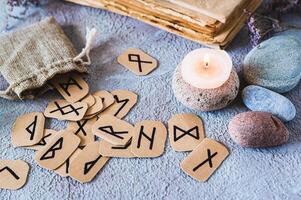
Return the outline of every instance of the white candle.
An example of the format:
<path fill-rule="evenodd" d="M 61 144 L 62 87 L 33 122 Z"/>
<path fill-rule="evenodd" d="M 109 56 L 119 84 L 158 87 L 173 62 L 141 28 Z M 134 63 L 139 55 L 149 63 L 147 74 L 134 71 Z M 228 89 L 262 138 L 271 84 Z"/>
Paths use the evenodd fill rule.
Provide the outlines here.
<path fill-rule="evenodd" d="M 182 62 L 181 71 L 184 81 L 195 87 L 203 89 L 210 89 L 217 88 L 221 86 L 229 79 L 232 69 L 232 62 L 231 58 L 226 51 L 221 50 L 209 49 L 205 48 L 201 48 L 192 51 L 186 55 Z"/>

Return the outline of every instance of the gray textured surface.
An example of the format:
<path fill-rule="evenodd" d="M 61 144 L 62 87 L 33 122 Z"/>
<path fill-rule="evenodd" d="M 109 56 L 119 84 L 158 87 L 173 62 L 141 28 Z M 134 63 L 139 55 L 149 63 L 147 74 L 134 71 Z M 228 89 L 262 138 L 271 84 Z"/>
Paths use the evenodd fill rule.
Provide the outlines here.
<path fill-rule="evenodd" d="M 201 45 L 181 38 L 132 19 L 97 9 L 87 8 L 57 1 L 51 1 L 52 3 L 43 7 L 43 9 L 21 22 L 9 22 L 19 27 L 39 20 L 52 14 L 63 25 L 64 29 L 79 51 L 84 44 L 84 38 L 85 26 L 96 26 L 101 32 L 98 38 L 99 46 L 92 52 L 93 64 L 89 69 L 91 73 L 87 78 L 92 90 L 106 89 L 110 90 L 120 88 L 129 89 L 139 94 L 138 104 L 125 119 L 133 123 L 145 119 L 151 119 L 162 120 L 165 124 L 173 113 L 192 112 L 197 114 L 203 118 L 207 137 L 216 139 L 228 146 L 231 154 L 211 178 L 205 183 L 196 182 L 181 171 L 179 165 L 187 153 L 177 153 L 172 150 L 168 141 L 166 151 L 162 157 L 154 159 L 112 159 L 93 182 L 83 185 L 69 178 L 63 178 L 56 174 L 41 168 L 33 161 L 34 151 L 19 148 L 13 149 L 10 140 L 10 130 L 16 117 L 26 112 L 35 111 L 42 111 L 50 100 L 60 96 L 55 93 L 49 93 L 35 101 L 18 101 L 14 102 L 0 99 L 0 159 L 22 159 L 30 163 L 31 169 L 28 181 L 24 188 L 17 191 L 0 190 L 0 199 L 7 199 L 139 199 L 248 199 L 301 199 L 301 164 L 301 137 L 300 133 L 301 121 L 300 109 L 301 105 L 300 97 L 301 91 L 300 85 L 286 95 L 295 105 L 297 110 L 297 115 L 295 119 L 287 124 L 290 134 L 289 142 L 281 147 L 265 149 L 244 149 L 235 144 L 231 139 L 227 131 L 227 124 L 234 115 L 247 110 L 243 105 L 240 98 L 223 110 L 207 113 L 196 112 L 182 106 L 174 97 L 171 87 L 171 79 L 175 68 L 187 52 L 199 47 Z M 128 47 L 138 47 L 149 53 L 160 61 L 160 67 L 147 76 L 138 77 L 122 67 L 118 65 L 115 58 Z M 244 57 L 249 50 L 247 31 L 243 30 L 237 37 L 228 50 L 241 77 L 241 64 Z M 52 120 L 47 126 L 58 130 L 66 125 Z M 4 23 L 3 1 L 0 1 L 0 23 Z M 292 34 L 300 36 L 299 32 L 291 31 L 284 34 Z M 293 18 L 292 22 L 298 22 L 299 18 Z"/>

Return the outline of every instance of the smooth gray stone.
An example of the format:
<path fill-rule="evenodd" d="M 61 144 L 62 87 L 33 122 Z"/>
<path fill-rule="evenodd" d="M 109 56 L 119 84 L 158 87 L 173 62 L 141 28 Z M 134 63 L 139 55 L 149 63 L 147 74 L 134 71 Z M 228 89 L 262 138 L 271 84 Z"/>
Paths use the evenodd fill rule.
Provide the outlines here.
<path fill-rule="evenodd" d="M 203 89 L 197 88 L 191 85 L 184 81 L 182 77 L 180 68 L 181 66 L 180 64 L 176 69 L 174 75 L 173 74 L 172 87 L 175 95 L 178 100 L 187 107 L 201 111 L 212 111 L 221 109 L 225 107 L 231 103 L 236 97 L 238 93 L 239 89 L 239 80 L 238 76 L 236 72 L 232 70 L 229 79 L 221 86 L 217 88 L 213 89 Z"/>
<path fill-rule="evenodd" d="M 277 92 L 282 93 L 287 92 L 294 88 L 298 83 L 301 77 L 301 42 L 296 38 L 292 36 L 277 36 L 263 42 L 250 51 L 246 57 L 244 61 L 243 72 L 244 78 L 249 84 L 258 85 L 262 86 Z"/>
<path fill-rule="evenodd" d="M 285 97 L 277 93 L 262 87 L 253 85 L 251 85 L 244 88 L 242 94 L 242 98 L 244 103 L 249 109 L 253 111 L 257 111 L 268 112 L 276 116 L 280 119 L 285 122 L 292 120 L 295 116 L 296 115 L 296 111 L 295 107 L 291 101 Z"/>

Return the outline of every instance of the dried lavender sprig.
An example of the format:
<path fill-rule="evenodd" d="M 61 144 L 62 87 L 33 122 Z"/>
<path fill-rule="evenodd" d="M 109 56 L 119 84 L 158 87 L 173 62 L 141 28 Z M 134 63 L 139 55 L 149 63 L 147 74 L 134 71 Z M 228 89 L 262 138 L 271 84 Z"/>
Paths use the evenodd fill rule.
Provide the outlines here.
<path fill-rule="evenodd" d="M 5 29 L 8 30 L 9 30 L 9 27 L 8 22 L 9 18 L 17 19 L 19 20 L 25 17 L 30 6 L 37 6 L 40 4 L 40 0 L 7 0 L 7 5 L 6 7 L 7 11 L 6 22 Z M 19 16 L 13 14 L 13 13 L 16 8 L 23 8 L 23 9 Z"/>
<path fill-rule="evenodd" d="M 300 11 L 301 5 L 301 0 L 271 0 L 271 1 L 264 4 L 264 10 L 263 14 L 273 16 L 273 17 L 280 18 L 282 14 L 287 14 L 285 13 Z"/>
<path fill-rule="evenodd" d="M 28 7 L 32 5 L 37 6 L 39 4 L 39 0 L 7 0 L 7 7 L 8 11 L 13 11 L 14 8 L 19 7 L 24 7 L 24 8 Z"/>
<path fill-rule="evenodd" d="M 249 28 L 250 41 L 253 47 L 257 45 L 272 31 L 273 31 L 274 27 L 273 22 L 276 23 L 276 21 L 273 21 L 267 18 L 263 18 L 262 16 L 257 14 L 253 14 L 250 12 L 246 10 L 244 11 L 249 17 L 247 24 L 248 30 Z"/>
<path fill-rule="evenodd" d="M 287 30 L 288 29 L 301 29 L 301 26 L 293 24 L 287 23 L 283 23 L 279 20 L 268 16 L 266 16 L 256 13 L 253 14 L 246 10 L 245 11 L 245 12 L 249 17 L 247 24 L 248 30 L 249 28 L 250 41 L 253 47 L 256 46 L 265 39 L 272 35 L 272 34 Z"/>

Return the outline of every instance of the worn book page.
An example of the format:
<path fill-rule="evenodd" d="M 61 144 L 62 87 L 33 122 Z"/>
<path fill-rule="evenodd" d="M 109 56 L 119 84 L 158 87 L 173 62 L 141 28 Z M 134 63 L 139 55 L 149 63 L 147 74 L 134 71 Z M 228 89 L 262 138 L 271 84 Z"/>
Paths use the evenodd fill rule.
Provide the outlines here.
<path fill-rule="evenodd" d="M 202 14 L 198 12 L 193 11 L 177 4 L 173 3 L 168 0 L 135 0 L 138 2 L 144 2 L 144 4 L 150 8 L 158 9 L 162 9 L 163 12 L 167 12 L 172 15 L 177 15 L 183 17 L 187 16 L 189 17 L 188 19 L 197 21 L 203 23 L 203 26 L 209 25 L 213 25 L 217 23 L 217 20 L 208 16 Z"/>
<path fill-rule="evenodd" d="M 245 21 L 247 16 L 241 12 L 235 17 L 226 24 L 224 26 L 218 34 L 213 36 L 209 28 L 200 26 L 199 27 L 195 24 L 192 25 L 191 21 L 182 19 L 183 20 L 175 20 L 174 16 L 167 17 L 163 12 L 159 15 L 153 15 L 158 11 L 152 8 L 148 11 L 142 6 L 136 6 L 141 4 L 142 0 L 132 0 L 127 1 L 123 0 L 67 0 L 69 1 L 79 3 L 85 5 L 106 9 L 116 13 L 132 17 L 162 29 L 194 41 L 202 44 L 208 46 L 215 48 L 225 48 L 235 36 L 239 31 L 243 25 Z M 261 4 L 261 0 L 257 0 L 255 1 L 247 1 L 244 6 L 247 9 L 252 12 Z M 135 1 L 139 4 L 133 6 L 134 1 Z M 144 1 L 155 1 L 153 0 L 143 0 Z"/>
<path fill-rule="evenodd" d="M 241 7 L 247 0 L 229 0 L 225 1 L 217 0 L 168 0 L 169 2 L 174 3 L 187 9 L 200 13 L 218 20 L 219 21 L 223 23 L 225 23 L 226 22 L 228 18 L 230 18 L 232 14 L 236 9 L 240 9 Z"/>

